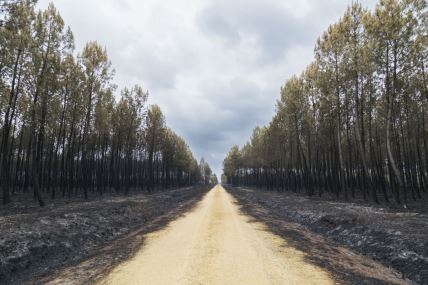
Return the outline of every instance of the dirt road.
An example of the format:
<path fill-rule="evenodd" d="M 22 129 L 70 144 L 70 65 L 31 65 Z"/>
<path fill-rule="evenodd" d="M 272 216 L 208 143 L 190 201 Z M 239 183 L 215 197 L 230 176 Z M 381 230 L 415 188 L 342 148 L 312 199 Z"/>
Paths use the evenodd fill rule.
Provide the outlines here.
<path fill-rule="evenodd" d="M 146 245 L 132 259 L 120 265 L 99 283 L 102 284 L 335 284 L 328 272 L 305 261 L 305 254 L 287 245 L 284 240 L 266 231 L 262 224 L 251 221 L 239 212 L 238 207 L 234 202 L 234 198 L 220 186 L 216 186 L 204 198 L 195 210 L 173 222 L 165 229 L 149 235 Z"/>

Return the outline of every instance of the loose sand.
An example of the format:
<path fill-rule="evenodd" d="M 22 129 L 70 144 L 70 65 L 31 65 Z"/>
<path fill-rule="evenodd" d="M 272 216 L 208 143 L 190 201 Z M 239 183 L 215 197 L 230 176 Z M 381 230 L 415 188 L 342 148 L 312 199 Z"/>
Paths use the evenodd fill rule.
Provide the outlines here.
<path fill-rule="evenodd" d="M 305 261 L 305 253 L 288 246 L 284 240 L 265 230 L 265 226 L 252 220 L 240 212 L 233 197 L 220 186 L 215 186 L 203 199 L 193 211 L 171 223 L 166 229 L 150 234 L 144 247 L 130 260 L 120 265 L 101 281 L 100 284 L 205 284 L 318 284 L 336 284 L 325 270 Z"/>

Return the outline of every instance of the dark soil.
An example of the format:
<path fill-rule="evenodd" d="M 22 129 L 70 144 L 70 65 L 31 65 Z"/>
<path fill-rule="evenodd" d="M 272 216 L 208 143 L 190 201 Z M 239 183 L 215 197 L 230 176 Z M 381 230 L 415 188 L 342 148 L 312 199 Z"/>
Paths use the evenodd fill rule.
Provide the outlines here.
<path fill-rule="evenodd" d="M 306 252 L 315 252 L 311 257 L 312 261 L 328 268 L 344 281 L 353 284 L 389 284 L 380 279 L 369 278 L 355 270 L 348 270 L 339 256 L 332 252 L 321 243 L 317 243 L 306 236 L 301 231 L 289 226 L 289 222 L 298 224 L 311 232 L 324 238 L 335 246 L 342 246 L 379 262 L 387 267 L 391 267 L 400 273 L 403 279 L 408 279 L 417 284 L 428 284 L 428 216 L 425 211 L 405 211 L 401 209 L 342 202 L 315 197 L 307 197 L 288 192 L 284 193 L 262 191 L 240 188 L 227 187 L 228 191 L 235 197 L 245 213 L 267 224 L 270 230 L 284 238 L 298 248 Z"/>
<path fill-rule="evenodd" d="M 97 261 L 97 266 L 104 270 L 129 257 L 137 246 L 141 245 L 144 240 L 134 239 L 132 244 L 124 240 L 119 251 L 109 252 L 108 244 L 114 241 L 118 244 L 124 237 L 134 233 L 145 233 L 157 230 L 187 211 L 195 205 L 210 188 L 203 186 L 199 187 L 187 188 L 149 194 L 135 194 L 127 196 L 110 195 L 85 201 L 80 199 L 66 200 L 59 200 L 43 208 L 36 207 L 33 202 L 18 197 L 13 204 L 6 207 L 0 207 L 0 284 L 21 284 L 32 283 L 43 284 L 42 278 L 50 275 L 58 269 L 79 263 L 94 256 L 103 257 Z M 96 278 L 100 271 L 93 271 L 90 276 L 82 276 L 81 284 L 85 284 Z"/>

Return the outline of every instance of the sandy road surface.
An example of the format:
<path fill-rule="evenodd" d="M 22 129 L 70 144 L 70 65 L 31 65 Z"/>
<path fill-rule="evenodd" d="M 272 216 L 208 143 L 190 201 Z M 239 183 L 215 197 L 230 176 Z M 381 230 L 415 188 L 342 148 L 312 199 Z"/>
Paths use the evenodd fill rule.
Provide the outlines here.
<path fill-rule="evenodd" d="M 264 230 L 264 225 L 253 222 L 239 212 L 238 206 L 234 204 L 234 199 L 221 186 L 216 186 L 205 196 L 196 209 L 185 216 L 173 222 L 165 229 L 149 235 L 147 244 L 130 260 L 120 265 L 99 283 L 102 284 L 300 284 L 335 284 L 333 280 L 326 271 L 304 261 L 305 254 L 287 245 L 284 240 Z"/>

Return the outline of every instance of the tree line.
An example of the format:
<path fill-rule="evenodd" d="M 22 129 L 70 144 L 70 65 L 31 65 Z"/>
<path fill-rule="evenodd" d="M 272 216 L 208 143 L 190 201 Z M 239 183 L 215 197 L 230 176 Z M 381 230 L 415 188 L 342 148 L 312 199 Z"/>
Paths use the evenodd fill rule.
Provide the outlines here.
<path fill-rule="evenodd" d="M 267 126 L 255 128 L 250 141 L 241 148 L 233 146 L 224 161 L 224 172 L 228 183 L 271 189 L 285 190 L 320 196 L 325 192 L 347 199 L 362 198 L 378 203 L 382 201 L 406 205 L 410 199 L 417 200 L 426 196 L 428 185 L 428 70 L 428 3 L 424 0 L 381 0 L 371 12 L 358 3 L 350 5 L 339 21 L 329 27 L 318 39 L 314 50 L 315 58 L 300 75 L 291 77 L 281 88 L 281 96 L 276 105 L 276 113 Z"/>
<path fill-rule="evenodd" d="M 218 182 L 219 182 L 217 177 L 215 173 L 214 175 L 210 166 L 205 160 L 203 157 L 202 157 L 199 164 L 201 176 L 202 179 L 201 180 L 205 185 L 218 184 Z"/>
<path fill-rule="evenodd" d="M 73 35 L 70 29 L 65 26 L 62 18 L 52 3 L 44 12 L 36 9 L 36 0 L 0 1 L 0 133 L 0 179 L 3 203 L 8 204 L 15 193 L 31 193 L 42 207 L 47 198 L 82 195 L 86 198 L 92 193 L 102 194 L 112 189 L 126 193 L 134 188 L 150 191 L 161 188 L 186 186 L 205 181 L 205 173 L 201 173 L 199 164 L 184 140 L 166 126 L 160 107 L 147 105 L 148 93 L 139 86 L 123 89 L 118 97 L 114 95 L 117 88 L 113 82 L 114 71 L 105 49 L 98 42 L 89 42 L 76 56 Z"/>

